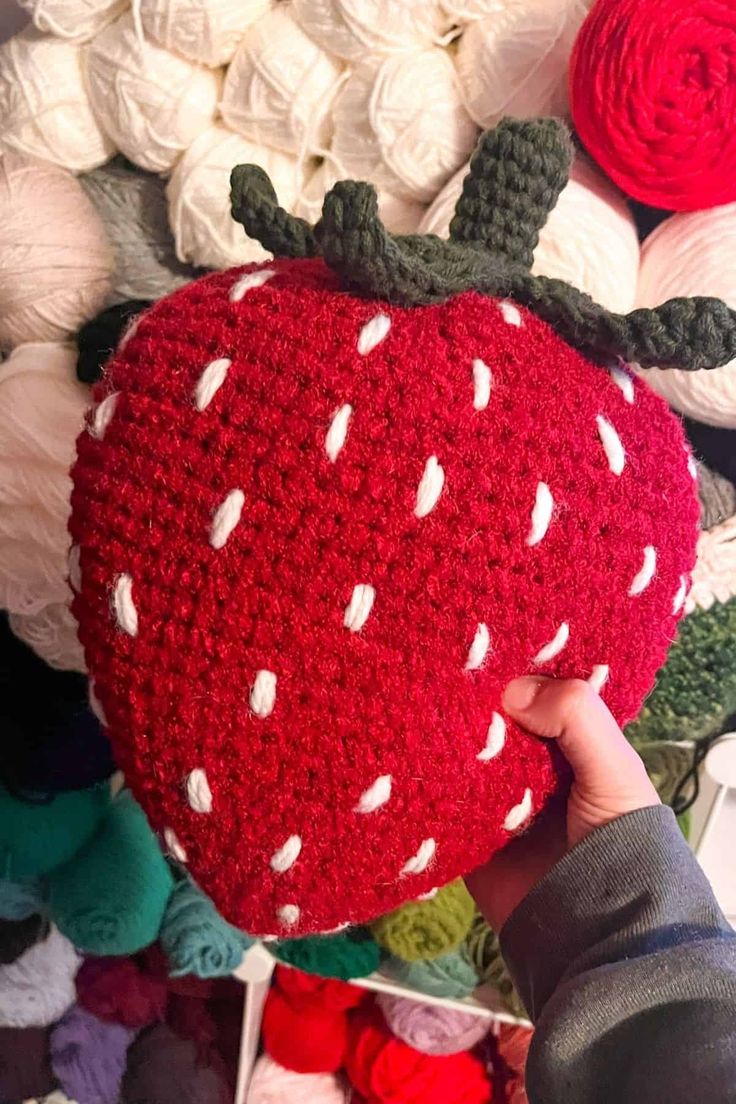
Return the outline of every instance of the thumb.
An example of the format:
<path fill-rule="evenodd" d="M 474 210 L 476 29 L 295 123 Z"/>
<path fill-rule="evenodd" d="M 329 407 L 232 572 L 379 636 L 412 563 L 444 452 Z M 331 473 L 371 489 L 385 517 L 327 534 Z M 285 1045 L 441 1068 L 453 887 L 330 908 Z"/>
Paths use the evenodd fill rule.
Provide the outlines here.
<path fill-rule="evenodd" d="M 659 803 L 659 798 L 637 753 L 629 743 L 600 696 L 583 680 L 557 680 L 541 677 L 524 677 L 512 681 L 506 689 L 503 702 L 506 712 L 527 731 L 538 736 L 555 739 L 572 768 L 578 790 L 589 799 L 604 799 L 607 806 L 620 801 L 619 813 Z"/>

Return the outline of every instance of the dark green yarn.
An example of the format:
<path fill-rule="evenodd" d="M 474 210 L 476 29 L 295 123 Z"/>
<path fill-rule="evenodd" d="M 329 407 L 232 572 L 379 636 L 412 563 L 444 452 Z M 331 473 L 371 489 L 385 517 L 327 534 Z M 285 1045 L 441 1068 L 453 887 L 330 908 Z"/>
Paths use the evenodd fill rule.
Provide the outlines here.
<path fill-rule="evenodd" d="M 719 733 L 730 715 L 736 711 L 736 598 L 724 604 L 716 603 L 707 611 L 696 609 L 681 622 L 678 638 L 671 650 L 666 664 L 659 674 L 657 684 L 645 703 L 638 719 L 626 728 L 626 735 L 635 746 L 662 740 L 694 740 Z"/>
<path fill-rule="evenodd" d="M 278 257 L 289 257 L 294 258 L 315 256 L 319 249 L 312 229 L 306 221 L 290 214 L 278 205 L 276 193 L 268 176 L 259 165 L 240 165 L 233 169 L 230 177 L 232 218 L 243 225 L 248 236 L 259 240 L 263 247 Z"/>
<path fill-rule="evenodd" d="M 680 784 L 692 768 L 693 760 L 693 750 L 688 744 L 663 741 L 642 745 L 637 749 L 645 765 L 648 774 L 662 802 L 671 805 Z"/>
<path fill-rule="evenodd" d="M 468 934 L 461 947 L 461 952 L 475 970 L 482 984 L 488 984 L 499 994 L 508 1010 L 515 1016 L 526 1018 L 527 1014 L 522 1001 L 516 990 L 501 953 L 499 938 L 480 914 L 476 914 Z"/>
<path fill-rule="evenodd" d="M 347 980 L 368 976 L 378 969 L 381 959 L 381 950 L 365 928 L 352 928 L 334 935 L 316 936 L 280 941 L 270 948 L 278 959 L 311 974 L 329 978 Z"/>
<path fill-rule="evenodd" d="M 102 378 L 105 364 L 115 350 L 123 334 L 134 318 L 153 305 L 150 300 L 126 300 L 103 310 L 81 328 L 76 337 L 78 352 L 76 371 L 78 380 L 86 384 L 93 384 Z"/>

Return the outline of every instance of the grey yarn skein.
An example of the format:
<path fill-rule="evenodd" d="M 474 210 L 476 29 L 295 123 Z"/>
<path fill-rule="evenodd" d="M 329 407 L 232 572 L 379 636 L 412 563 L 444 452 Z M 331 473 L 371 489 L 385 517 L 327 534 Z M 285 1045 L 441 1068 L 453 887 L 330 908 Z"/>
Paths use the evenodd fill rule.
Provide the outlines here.
<path fill-rule="evenodd" d="M 78 178 L 101 218 L 115 251 L 115 269 L 112 279 L 112 290 L 107 302 L 108 306 L 130 299 L 157 300 L 201 275 L 205 271 L 183 263 L 176 257 L 174 240 L 169 226 L 164 182 L 158 177 L 131 166 L 123 158 L 117 158 L 105 165 Z"/>
<path fill-rule="evenodd" d="M 706 530 L 714 527 L 736 514 L 736 486 L 724 476 L 707 468 L 701 461 L 698 465 L 698 483 L 701 508 L 701 528 Z"/>
<path fill-rule="evenodd" d="M 40 1027 L 56 1023 L 76 1000 L 75 978 L 81 962 L 80 957 L 70 942 L 53 926 L 46 939 L 34 945 L 11 964 L 0 967 L 0 1027 Z"/>

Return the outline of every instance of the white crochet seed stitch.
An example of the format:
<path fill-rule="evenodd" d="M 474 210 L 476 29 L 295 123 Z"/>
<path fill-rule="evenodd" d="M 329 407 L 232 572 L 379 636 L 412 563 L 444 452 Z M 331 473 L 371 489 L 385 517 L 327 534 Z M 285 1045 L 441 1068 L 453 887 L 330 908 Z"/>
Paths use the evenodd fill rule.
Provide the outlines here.
<path fill-rule="evenodd" d="M 181 844 L 172 828 L 166 827 L 163 832 L 165 844 L 167 849 L 175 859 L 181 863 L 187 863 L 187 852 Z"/>
<path fill-rule="evenodd" d="M 674 597 L 672 611 L 673 615 L 677 615 L 684 605 L 687 595 L 688 584 L 686 575 L 682 575 L 681 578 L 680 585 Z"/>
<path fill-rule="evenodd" d="M 364 791 L 354 811 L 361 814 L 368 814 L 374 812 L 389 801 L 392 789 L 392 777 L 389 773 L 378 777 L 373 784 Z"/>
<path fill-rule="evenodd" d="M 250 272 L 236 280 L 230 289 L 229 296 L 230 301 L 234 303 L 240 301 L 244 298 L 248 291 L 262 287 L 272 278 L 276 275 L 276 271 L 272 269 L 261 269 L 256 271 Z"/>
<path fill-rule="evenodd" d="M 522 324 L 522 317 L 518 308 L 510 301 L 502 300 L 499 305 L 504 320 L 509 324 L 520 328 Z"/>
<path fill-rule="evenodd" d="M 81 568 L 80 561 L 81 551 L 78 545 L 71 545 L 68 556 L 68 577 L 71 588 L 78 594 L 81 590 Z"/>
<path fill-rule="evenodd" d="M 656 551 L 653 546 L 645 546 L 643 553 L 643 559 L 642 566 L 633 579 L 628 593 L 630 597 L 639 596 L 648 586 L 652 580 L 655 574 L 657 562 L 657 556 Z"/>
<path fill-rule="evenodd" d="M 554 500 L 548 485 L 540 481 L 537 486 L 535 504 L 532 512 L 531 529 L 526 541 L 529 547 L 535 546 L 545 537 L 551 521 L 554 508 Z"/>
<path fill-rule="evenodd" d="M 474 638 L 469 650 L 467 660 L 465 666 L 465 670 L 476 670 L 481 667 L 485 659 L 490 646 L 490 636 L 488 628 L 486 624 L 482 622 L 478 624 Z"/>
<path fill-rule="evenodd" d="M 384 340 L 391 328 L 391 319 L 385 313 L 378 313 L 362 327 L 358 338 L 357 349 L 359 354 L 365 356 Z"/>
<path fill-rule="evenodd" d="M 358 584 L 354 588 L 350 601 L 344 612 L 343 626 L 352 632 L 359 632 L 365 624 L 371 612 L 375 599 L 375 589 L 369 584 Z"/>
<path fill-rule="evenodd" d="M 478 411 L 486 409 L 490 400 L 492 381 L 492 374 L 490 369 L 482 359 L 474 359 L 472 364 L 474 389 L 474 398 L 473 403 L 474 409 Z"/>
<path fill-rule="evenodd" d="M 127 345 L 137 331 L 143 316 L 145 312 L 141 312 L 128 322 L 118 342 L 117 349 L 118 352 L 124 350 Z"/>
<path fill-rule="evenodd" d="M 536 665 L 542 665 L 547 663 L 560 654 L 568 642 L 569 636 L 569 624 L 563 621 L 560 625 L 553 639 L 541 648 L 532 661 Z"/>
<path fill-rule="evenodd" d="M 414 511 L 416 518 L 422 518 L 428 515 L 435 507 L 443 490 L 445 479 L 444 469 L 439 463 L 436 455 L 431 455 L 426 462 L 423 474 L 417 489 L 416 502 Z"/>
<path fill-rule="evenodd" d="M 607 681 L 609 676 L 609 665 L 605 664 L 599 664 L 593 666 L 592 672 L 587 681 L 591 687 L 596 693 L 600 693 Z"/>
<path fill-rule="evenodd" d="M 298 921 L 300 917 L 300 910 L 298 906 L 294 904 L 287 904 L 277 909 L 277 915 L 282 924 L 287 927 L 293 927 Z"/>
<path fill-rule="evenodd" d="M 510 809 L 505 819 L 503 827 L 506 831 L 511 832 L 515 831 L 524 825 L 528 820 L 533 810 L 532 795 L 531 790 L 527 788 L 520 803 Z"/>
<path fill-rule="evenodd" d="M 616 476 L 620 476 L 624 469 L 625 463 L 625 452 L 621 441 L 613 425 L 602 415 L 598 415 L 596 419 L 600 438 L 610 469 Z"/>
<path fill-rule="evenodd" d="M 90 708 L 93 714 L 98 720 L 103 727 L 107 727 L 107 720 L 101 704 L 96 694 L 94 683 L 90 679 L 88 690 L 88 697 Z"/>
<path fill-rule="evenodd" d="M 493 759 L 500 753 L 504 746 L 506 737 L 506 723 L 503 717 L 494 711 L 487 733 L 486 743 L 483 749 L 478 754 L 476 758 L 482 762 L 487 762 Z"/>
<path fill-rule="evenodd" d="M 226 497 L 217 509 L 213 518 L 210 534 L 210 545 L 217 550 L 222 549 L 240 520 L 245 501 L 245 495 L 241 489 L 233 489 Z"/>
<path fill-rule="evenodd" d="M 415 855 L 406 862 L 401 871 L 401 875 L 414 875 L 423 873 L 427 868 L 434 857 L 436 850 L 436 841 L 432 838 L 428 838 L 423 841 Z"/>
<path fill-rule="evenodd" d="M 119 392 L 113 392 L 100 402 L 96 408 L 93 415 L 92 420 L 88 428 L 91 435 L 97 439 L 102 440 L 115 412 L 115 410 L 119 397 Z"/>
<path fill-rule="evenodd" d="M 432 899 L 437 896 L 439 891 L 439 887 L 435 887 L 424 893 L 419 895 L 415 900 L 418 902 L 424 902 Z"/>
<path fill-rule="evenodd" d="M 250 693 L 249 703 L 251 709 L 255 715 L 262 719 L 270 715 L 274 707 L 276 696 L 277 675 L 269 670 L 263 669 L 258 671 Z"/>
<path fill-rule="evenodd" d="M 206 409 L 216 393 L 224 382 L 232 362 L 227 358 L 218 358 L 207 365 L 197 383 L 194 392 L 194 400 L 197 411 L 201 412 Z"/>
<path fill-rule="evenodd" d="M 686 447 L 686 451 L 688 455 L 687 465 L 689 473 L 694 480 L 697 480 L 698 476 L 697 464 L 696 463 L 693 454 L 689 452 Z"/>
<path fill-rule="evenodd" d="M 205 770 L 201 768 L 195 768 L 189 774 L 186 781 L 186 787 L 188 803 L 193 811 L 202 814 L 209 814 L 212 809 L 212 795 Z"/>
<path fill-rule="evenodd" d="M 635 400 L 635 394 L 633 380 L 631 376 L 625 368 L 619 364 L 610 366 L 610 374 L 613 381 L 622 393 L 627 403 L 633 404 Z"/>
<path fill-rule="evenodd" d="M 138 613 L 132 597 L 132 590 L 133 580 L 129 574 L 125 573 L 118 576 L 115 582 L 113 594 L 113 607 L 118 627 L 131 636 L 136 637 L 138 630 Z"/>
<path fill-rule="evenodd" d="M 276 873 L 285 873 L 292 867 L 297 860 L 302 849 L 302 839 L 297 835 L 291 835 L 282 846 L 271 856 L 270 863 L 271 869 Z"/>
<path fill-rule="evenodd" d="M 334 463 L 343 447 L 347 436 L 348 428 L 353 409 L 350 404 L 344 404 L 334 415 L 325 438 L 325 449 L 330 461 Z"/>

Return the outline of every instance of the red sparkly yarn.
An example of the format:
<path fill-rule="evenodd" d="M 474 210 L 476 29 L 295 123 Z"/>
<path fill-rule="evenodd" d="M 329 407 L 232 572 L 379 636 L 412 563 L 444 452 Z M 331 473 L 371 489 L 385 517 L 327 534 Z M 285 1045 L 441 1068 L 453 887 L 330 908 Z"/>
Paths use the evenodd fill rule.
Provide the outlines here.
<path fill-rule="evenodd" d="M 277 965 L 274 975 L 274 982 L 292 1008 L 298 1010 L 316 1007 L 332 1011 L 344 1011 L 357 1006 L 367 998 L 367 991 L 357 986 L 341 981 L 307 974 L 300 970 Z"/>
<path fill-rule="evenodd" d="M 375 1008 L 363 1008 L 352 1014 L 350 1022 L 346 1068 L 349 1079 L 368 1104 L 488 1104 L 492 1099 L 492 1088 L 481 1062 L 469 1052 L 445 1056 L 432 1056 L 420 1053 L 394 1037 Z"/>
<path fill-rule="evenodd" d="M 574 124 L 588 151 L 626 193 L 647 204 L 671 210 L 697 210 L 727 203 L 736 200 L 736 5 L 731 0 L 597 0 L 580 30 L 571 58 L 570 95 Z"/>
<path fill-rule="evenodd" d="M 272 1059 L 285 1068 L 302 1073 L 336 1072 L 344 1063 L 347 1045 L 347 1016 L 345 1012 L 320 1007 L 315 1004 L 297 1009 L 290 1005 L 286 996 L 275 987 L 269 991 L 265 1005 L 262 1023 L 262 1038 L 265 1051 Z"/>
<path fill-rule="evenodd" d="M 602 695 L 620 722 L 635 717 L 677 630 L 673 603 L 694 563 L 698 508 L 681 425 L 644 383 L 631 379 L 632 403 L 604 368 L 591 364 L 531 312 L 468 292 L 435 307 L 403 308 L 347 295 L 319 259 L 212 274 L 181 289 L 146 312 L 94 392 L 99 405 L 78 442 L 70 527 L 80 564 L 74 608 L 90 672 L 121 767 L 150 819 L 228 921 L 253 934 L 299 935 L 373 918 L 470 870 L 503 846 L 559 785 L 550 747 L 508 723 L 504 747 L 495 756 L 488 736 L 507 681 L 526 671 L 587 678 L 601 664 L 611 667 Z M 554 495 L 554 510 L 544 540 L 530 546 L 532 515 L 540 482 Z M 234 489 L 243 492 L 242 510 L 222 547 L 211 544 L 214 524 Z M 613 424 L 627 456 L 622 475 L 614 474 L 599 437 L 598 416 Z M 195 395 L 210 364 L 230 361 L 220 387 L 200 410 Z M 648 546 L 657 550 L 656 572 L 641 595 L 628 594 Z M 381 313 L 391 322 L 389 332 L 365 355 L 358 348 L 364 328 Z M 330 457 L 327 438 L 336 414 L 353 409 L 342 448 Z M 478 409 L 473 385 L 476 360 L 490 369 L 490 398 Z M 488 657 L 475 669 L 465 667 L 480 626 L 489 628 Z M 229 294 L 248 271 L 274 274 L 234 303 Z M 352 608 L 357 587 L 375 589 L 375 601 L 363 624 Z M 568 625 L 570 639 L 549 663 L 534 659 Z M 275 698 L 253 693 L 259 671 L 276 674 Z"/>
<path fill-rule="evenodd" d="M 141 969 L 132 958 L 101 957 L 85 959 L 76 976 L 77 1001 L 81 1006 L 101 1019 L 117 1023 L 132 1028 L 144 1027 L 164 1017 L 167 1001 L 166 979 Z"/>

